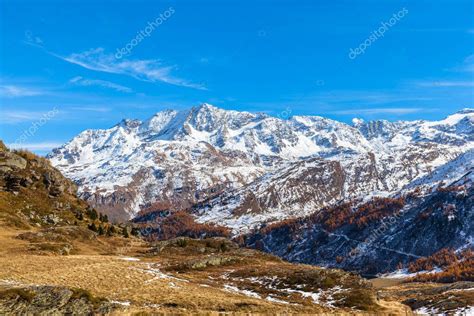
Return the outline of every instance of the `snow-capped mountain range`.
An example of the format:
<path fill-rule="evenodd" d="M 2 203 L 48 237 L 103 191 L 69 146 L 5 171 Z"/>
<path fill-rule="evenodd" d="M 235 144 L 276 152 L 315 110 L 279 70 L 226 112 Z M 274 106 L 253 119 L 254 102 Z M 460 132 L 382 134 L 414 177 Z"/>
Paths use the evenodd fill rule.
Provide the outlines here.
<path fill-rule="evenodd" d="M 206 104 L 183 111 L 170 110 L 159 112 L 146 121 L 124 120 L 111 128 L 103 130 L 86 130 L 61 147 L 56 149 L 48 156 L 53 165 L 78 184 L 80 194 L 102 211 L 117 219 L 131 218 L 144 209 L 193 209 L 199 222 L 210 221 L 232 227 L 235 232 L 244 231 L 266 222 L 307 215 L 321 208 L 350 199 L 377 195 L 386 196 L 424 184 L 428 187 L 437 185 L 445 178 L 439 174 L 452 170 L 445 166 L 463 154 L 462 170 L 473 170 L 472 151 L 474 147 L 474 109 L 464 109 L 440 121 L 405 121 L 391 122 L 382 120 L 366 122 L 356 118 L 351 125 L 317 116 L 294 116 L 289 119 L 281 119 L 264 114 L 223 110 Z"/>

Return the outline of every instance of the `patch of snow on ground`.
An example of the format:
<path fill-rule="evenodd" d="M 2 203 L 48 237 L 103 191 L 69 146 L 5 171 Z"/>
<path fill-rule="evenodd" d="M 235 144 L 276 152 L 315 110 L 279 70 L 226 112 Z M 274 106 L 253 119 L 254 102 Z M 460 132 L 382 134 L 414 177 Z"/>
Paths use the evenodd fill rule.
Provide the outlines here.
<path fill-rule="evenodd" d="M 5 279 L 1 279 L 0 282 L 0 284 L 8 285 L 13 286 L 23 285 L 22 283 L 12 280 Z"/>
<path fill-rule="evenodd" d="M 249 297 L 261 299 L 260 295 L 256 293 L 249 290 L 240 289 L 234 286 L 227 284 L 224 285 L 224 290 L 228 291 L 229 292 L 233 292 L 245 295 Z"/>
<path fill-rule="evenodd" d="M 269 297 L 268 295 L 265 299 L 268 301 L 281 304 L 289 304 L 288 302 L 275 298 L 269 295 Z"/>
<path fill-rule="evenodd" d="M 407 269 L 400 269 L 389 273 L 378 275 L 379 278 L 397 279 L 400 278 L 408 278 L 423 274 L 431 274 L 441 272 L 442 270 L 438 268 L 435 269 L 430 271 L 425 270 L 413 273 L 409 273 Z"/>
<path fill-rule="evenodd" d="M 140 261 L 140 259 L 131 257 L 121 257 L 118 259 L 122 260 L 127 261 Z"/>
<path fill-rule="evenodd" d="M 468 307 L 457 309 L 454 313 L 455 316 L 465 316 L 474 315 L 474 306 L 468 306 Z"/>
<path fill-rule="evenodd" d="M 132 304 L 128 301 L 111 301 L 111 303 L 120 305 L 125 306 L 129 306 Z"/>
<path fill-rule="evenodd" d="M 157 267 L 153 267 L 153 264 L 147 264 L 145 269 L 139 269 L 139 270 L 152 275 L 154 276 L 153 278 L 146 281 L 145 283 L 150 283 L 156 280 L 161 279 L 165 279 L 178 281 L 183 282 L 188 282 L 187 280 L 178 278 L 164 273 L 160 271 Z M 174 283 L 173 285 L 170 281 L 170 286 L 174 287 Z"/>
<path fill-rule="evenodd" d="M 420 308 L 415 310 L 416 314 L 423 315 L 434 315 L 438 314 L 437 310 L 432 308 L 422 307 Z"/>

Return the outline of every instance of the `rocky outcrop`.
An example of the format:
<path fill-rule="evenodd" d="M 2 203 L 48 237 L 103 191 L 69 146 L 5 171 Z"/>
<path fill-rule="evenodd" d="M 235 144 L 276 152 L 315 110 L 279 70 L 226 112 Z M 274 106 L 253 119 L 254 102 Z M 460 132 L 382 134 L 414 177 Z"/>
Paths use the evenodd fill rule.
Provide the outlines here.
<path fill-rule="evenodd" d="M 0 146 L 0 172 L 7 173 L 5 172 L 10 172 L 15 169 L 25 169 L 26 167 L 26 160 L 21 157 L 6 150 L 6 148 L 1 148 Z"/>
<path fill-rule="evenodd" d="M 16 287 L 0 286 L 0 314 L 31 315 L 63 315 L 67 314 L 80 315 L 107 314 L 112 312 L 119 307 L 104 299 L 96 297 L 84 290 L 64 287 L 50 286 L 24 286 Z"/>
<path fill-rule="evenodd" d="M 25 151 L 9 151 L 7 148 L 0 151 L 0 191 L 19 192 L 20 188 L 34 188 L 45 187 L 50 196 L 57 197 L 63 194 L 75 195 L 77 191 L 76 186 L 69 180 L 64 177 L 60 172 L 50 165 L 49 161 Z"/>
<path fill-rule="evenodd" d="M 78 224 L 88 219 L 97 219 L 98 213 L 77 197 L 77 187 L 73 182 L 66 178 L 44 158 L 24 150 L 10 151 L 4 146 L 0 146 L 0 221 L 7 225 L 24 228 L 31 226 L 48 227 L 53 226 Z"/>

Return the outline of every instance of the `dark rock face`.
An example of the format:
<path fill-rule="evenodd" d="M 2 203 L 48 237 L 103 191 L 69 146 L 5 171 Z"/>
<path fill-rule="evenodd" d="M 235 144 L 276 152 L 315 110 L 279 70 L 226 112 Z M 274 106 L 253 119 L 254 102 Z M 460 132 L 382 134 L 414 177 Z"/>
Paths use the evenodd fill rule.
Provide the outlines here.
<path fill-rule="evenodd" d="M 31 315 L 62 315 L 66 314 L 81 315 L 107 314 L 113 311 L 116 306 L 104 299 L 94 297 L 89 292 L 78 289 L 72 289 L 64 287 L 46 286 L 30 286 L 26 287 L 8 287 L 0 288 L 0 314 Z"/>
<path fill-rule="evenodd" d="M 44 227 L 63 225 L 75 225 L 91 217 L 87 203 L 77 198 L 77 187 L 73 182 L 67 179 L 44 158 L 24 150 L 9 150 L 0 142 L 0 221 L 10 226 L 26 228 L 31 226 Z M 64 251 L 68 252 L 67 246 Z"/>
<path fill-rule="evenodd" d="M 50 196 L 57 197 L 63 194 L 68 194 L 75 195 L 77 190 L 76 186 L 70 181 L 63 177 L 61 173 L 50 165 L 48 161 L 42 158 L 33 155 L 27 152 L 22 152 L 8 151 L 8 149 L 0 149 L 0 191 L 19 192 L 21 187 L 30 188 L 34 187 L 37 183 L 41 182 L 46 188 Z"/>
<path fill-rule="evenodd" d="M 323 216 L 301 219 L 262 229 L 258 232 L 247 236 L 247 245 L 267 251 L 290 261 L 341 268 L 371 275 L 396 270 L 399 263 L 406 264 L 419 258 L 429 256 L 443 248 L 458 249 L 469 247 L 474 231 L 474 190 L 472 183 L 467 186 L 454 185 L 439 189 L 425 196 L 410 196 L 405 199 L 403 207 L 391 209 L 391 213 L 382 213 L 382 209 L 376 209 L 372 214 L 359 213 L 368 218 L 348 218 L 339 225 L 330 226 Z M 358 215 L 357 208 L 348 209 Z M 331 216 L 339 216 L 335 213 Z"/>

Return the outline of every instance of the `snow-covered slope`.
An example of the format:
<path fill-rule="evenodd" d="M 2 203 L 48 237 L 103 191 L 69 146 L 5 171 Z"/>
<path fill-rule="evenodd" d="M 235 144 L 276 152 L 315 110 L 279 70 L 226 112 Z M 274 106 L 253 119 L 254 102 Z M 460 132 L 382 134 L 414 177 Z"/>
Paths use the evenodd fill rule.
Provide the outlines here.
<path fill-rule="evenodd" d="M 455 181 L 442 187 L 438 187 L 430 191 L 415 192 L 398 199 L 375 199 L 364 202 L 354 201 L 345 207 L 340 205 L 295 221 L 283 222 L 263 228 L 248 235 L 246 239 L 246 244 L 272 253 L 292 262 L 296 262 L 341 268 L 371 275 L 393 271 L 401 264 L 405 265 L 422 257 L 428 257 L 443 249 L 452 249 L 458 253 L 474 247 L 474 184 L 473 180 L 474 164 L 471 159 L 469 172 L 461 176 L 446 165 L 438 169 L 436 174 L 444 173 Z"/>
<path fill-rule="evenodd" d="M 369 153 L 365 154 L 343 153 L 327 158 L 306 158 L 295 161 L 278 170 L 271 172 L 249 184 L 237 189 L 227 191 L 214 198 L 194 206 L 199 222 L 213 222 L 223 224 L 233 228 L 235 233 L 246 232 L 263 223 L 279 221 L 291 217 L 299 217 L 311 214 L 324 207 L 359 198 L 369 199 L 374 196 L 389 196 L 412 190 L 424 183 L 426 190 L 436 186 L 445 179 L 454 179 L 474 168 L 472 160 L 460 163 L 470 156 L 463 154 L 458 158 L 438 168 L 440 163 L 455 157 L 459 151 L 441 146 L 420 144 L 420 147 L 410 146 L 394 156 Z M 452 165 L 451 169 L 446 165 Z"/>
<path fill-rule="evenodd" d="M 162 111 L 145 121 L 125 120 L 109 129 L 84 131 L 62 147 L 54 150 L 49 156 L 53 164 L 79 185 L 80 194 L 114 218 L 130 218 L 143 208 L 168 209 L 188 208 L 194 205 L 203 206 L 196 211 L 200 221 L 212 221 L 228 224 L 238 231 L 263 222 L 294 216 L 303 216 L 323 206 L 354 197 L 392 194 L 474 147 L 474 110 L 466 109 L 437 122 L 420 121 L 404 122 L 372 121 L 355 120 L 351 125 L 316 116 L 298 116 L 285 120 L 261 114 L 223 110 L 206 104 L 183 111 Z"/>
<path fill-rule="evenodd" d="M 458 183 L 461 179 L 474 179 L 474 149 L 470 149 L 456 158 L 441 166 L 430 173 L 410 183 L 404 190 L 409 190 L 417 188 L 421 189 L 426 188 L 430 189 L 437 186 L 444 186 Z"/>

